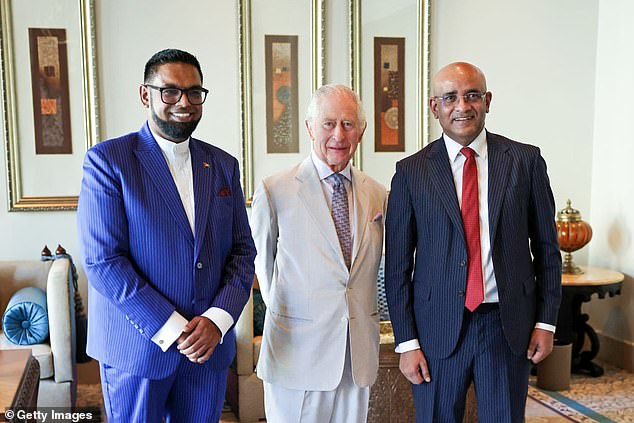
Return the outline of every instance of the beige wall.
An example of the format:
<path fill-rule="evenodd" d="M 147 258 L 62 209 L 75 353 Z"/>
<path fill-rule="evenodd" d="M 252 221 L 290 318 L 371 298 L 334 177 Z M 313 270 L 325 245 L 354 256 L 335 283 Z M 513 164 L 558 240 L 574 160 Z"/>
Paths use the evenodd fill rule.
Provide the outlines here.
<path fill-rule="evenodd" d="M 585 308 L 591 317 L 590 323 L 608 338 L 628 341 L 623 345 L 615 345 L 614 351 L 601 351 L 610 359 L 634 371 L 634 247 L 633 243 L 634 229 L 634 195 L 632 171 L 634 154 L 634 133 L 631 128 L 634 105 L 628 98 L 634 94 L 634 59 L 628 41 L 634 38 L 631 20 L 634 15 L 634 4 L 628 0 L 606 0 L 600 2 L 599 15 L 596 73 L 596 99 L 595 112 L 591 198 L 591 211 L 588 220 L 593 226 L 594 237 L 589 246 L 591 264 L 616 269 L 626 274 L 621 296 L 599 300 L 595 297 Z M 609 342 L 603 344 L 610 345 L 615 343 Z"/>
<path fill-rule="evenodd" d="M 595 227 L 595 240 L 576 255 L 579 261 L 614 267 L 633 274 L 634 254 L 631 241 L 634 222 L 631 196 L 626 196 L 628 164 L 622 152 L 633 151 L 629 132 L 616 132 L 629 123 L 632 110 L 627 95 L 631 90 L 634 63 L 626 43 L 634 34 L 627 24 L 634 11 L 628 0 L 604 0 L 599 9 L 598 0 L 533 0 L 529 2 L 437 0 L 432 3 L 432 70 L 454 60 L 471 61 L 481 67 L 487 75 L 494 102 L 486 124 L 489 130 L 541 147 L 547 161 L 558 210 L 564 208 L 567 197 Z M 177 47 L 191 51 L 199 57 L 205 74 L 205 84 L 211 91 L 203 119 L 195 135 L 227 150 L 236 156 L 240 156 L 237 1 L 194 0 L 183 2 L 160 0 L 130 2 L 125 0 L 96 0 L 96 17 L 102 137 L 107 138 L 137 130 L 146 117 L 138 99 L 138 85 L 141 81 L 143 65 L 151 54 L 160 48 Z M 42 245 L 60 242 L 79 260 L 79 251 L 74 212 L 30 213 L 7 213 L 6 208 L 6 176 L 0 179 L 0 232 L 6 242 L 0 243 L 0 259 L 25 259 L 37 257 Z M 619 339 L 633 340 L 632 288 L 627 288 L 624 295 L 614 300 L 592 301 L 593 323 Z M 334 30 L 328 28 L 331 36 L 345 41 L 327 43 L 328 53 L 337 58 L 327 67 L 327 76 L 338 82 L 349 75 L 347 70 L 333 69 L 335 63 L 345 66 L 340 50 L 347 38 L 347 27 Z M 327 0 L 333 21 L 342 21 L 332 11 L 346 12 L 341 0 Z M 439 135 L 438 125 L 432 121 L 432 137 Z"/>

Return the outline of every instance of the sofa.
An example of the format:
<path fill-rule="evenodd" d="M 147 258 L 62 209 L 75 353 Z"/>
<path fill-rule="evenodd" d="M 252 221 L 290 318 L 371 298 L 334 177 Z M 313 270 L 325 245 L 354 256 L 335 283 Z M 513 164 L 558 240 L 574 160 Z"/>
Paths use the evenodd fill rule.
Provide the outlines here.
<path fill-rule="evenodd" d="M 3 314 L 12 295 L 21 288 L 31 286 L 43 289 L 46 293 L 49 324 L 49 338 L 42 343 L 33 345 L 16 345 L 10 342 L 0 328 L 0 349 L 31 349 L 40 366 L 40 380 L 37 406 L 42 407 L 74 407 L 76 395 L 75 327 L 74 287 L 72 277 L 71 261 L 67 258 L 58 258 L 50 261 L 0 261 L 0 315 Z"/>
<path fill-rule="evenodd" d="M 236 336 L 236 358 L 233 365 L 229 370 L 226 399 L 241 423 L 253 423 L 265 420 L 263 385 L 262 381 L 256 376 L 255 369 L 259 355 L 262 336 L 254 336 L 254 299 L 252 290 L 249 300 L 235 326 Z M 253 284 L 257 289 L 257 280 Z"/>

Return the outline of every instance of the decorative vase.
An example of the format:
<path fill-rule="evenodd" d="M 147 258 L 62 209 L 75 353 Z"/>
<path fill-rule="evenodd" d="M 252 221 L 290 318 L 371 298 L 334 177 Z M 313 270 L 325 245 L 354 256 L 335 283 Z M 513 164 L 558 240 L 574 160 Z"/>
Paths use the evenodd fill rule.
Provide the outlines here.
<path fill-rule="evenodd" d="M 573 261 L 571 253 L 578 250 L 587 244 L 592 239 L 592 228 L 588 223 L 582 220 L 579 211 L 571 207 L 571 202 L 568 198 L 566 208 L 557 213 L 556 225 L 560 249 L 565 252 L 562 271 L 567 274 L 582 274 L 583 272 Z"/>

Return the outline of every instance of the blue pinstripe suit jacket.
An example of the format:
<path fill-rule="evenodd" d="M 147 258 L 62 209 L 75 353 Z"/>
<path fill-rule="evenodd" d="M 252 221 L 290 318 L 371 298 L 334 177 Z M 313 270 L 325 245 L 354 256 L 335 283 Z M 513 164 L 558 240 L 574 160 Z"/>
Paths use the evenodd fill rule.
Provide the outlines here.
<path fill-rule="evenodd" d="M 195 235 L 191 230 L 181 200 L 165 159 L 146 123 L 138 132 L 100 143 L 87 151 L 78 209 L 78 223 L 84 266 L 89 282 L 89 314 L 88 353 L 101 362 L 135 375 L 154 379 L 163 378 L 172 372 L 183 357 L 173 345 L 165 354 L 150 339 L 176 310 L 189 320 L 213 306 L 226 310 L 236 322 L 248 298 L 253 277 L 255 250 L 247 217 L 239 177 L 238 161 L 222 150 L 192 138 L 190 144 L 195 204 Z M 235 336 L 232 328 L 205 365 L 217 369 L 229 367 L 235 353 Z"/>
<path fill-rule="evenodd" d="M 457 344 L 463 319 L 467 271 L 467 252 L 459 206 L 448 156 L 444 141 L 440 138 L 413 155 L 397 163 L 391 187 L 386 218 L 386 261 L 385 282 L 390 314 L 397 344 L 412 339 L 418 339 L 424 352 L 431 357 L 443 358 L 451 354 Z M 526 354 L 531 332 L 537 321 L 556 325 L 561 295 L 561 261 L 554 220 L 555 208 L 544 161 L 537 147 L 519 143 L 498 135 L 487 132 L 490 237 L 493 263 L 499 295 L 501 317 L 505 336 L 515 354 Z"/>

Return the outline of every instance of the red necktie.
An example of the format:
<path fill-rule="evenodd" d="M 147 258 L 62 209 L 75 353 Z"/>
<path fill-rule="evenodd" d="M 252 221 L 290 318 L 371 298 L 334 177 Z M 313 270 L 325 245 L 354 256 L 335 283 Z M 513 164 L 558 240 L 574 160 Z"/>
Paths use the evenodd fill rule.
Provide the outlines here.
<path fill-rule="evenodd" d="M 462 192 L 462 206 L 461 211 L 468 255 L 468 268 L 467 283 L 465 301 L 465 307 L 473 312 L 483 301 L 484 295 L 481 255 L 479 214 L 478 181 L 477 168 L 475 160 L 475 152 L 470 148 L 466 147 L 461 149 L 461 152 L 466 158 L 463 169 Z"/>

